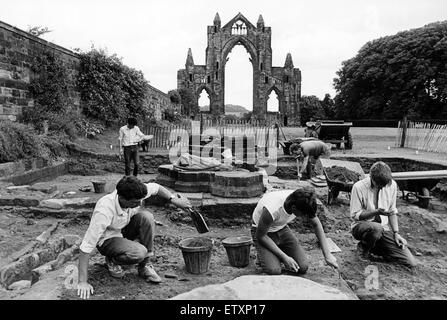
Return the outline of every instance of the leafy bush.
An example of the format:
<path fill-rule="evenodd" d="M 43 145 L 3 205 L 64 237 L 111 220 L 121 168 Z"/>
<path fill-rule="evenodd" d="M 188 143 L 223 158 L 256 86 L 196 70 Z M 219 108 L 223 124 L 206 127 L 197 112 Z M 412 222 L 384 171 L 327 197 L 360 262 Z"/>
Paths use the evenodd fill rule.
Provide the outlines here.
<path fill-rule="evenodd" d="M 171 102 L 177 104 L 181 102 L 181 97 L 178 91 L 174 89 L 169 91 L 168 94 L 169 97 Z"/>
<path fill-rule="evenodd" d="M 52 112 L 57 112 L 64 111 L 69 106 L 73 104 L 69 94 L 70 81 L 67 68 L 60 59 L 50 52 L 45 52 L 34 58 L 31 67 L 31 69 L 34 74 L 30 82 L 29 90 L 35 100 L 36 106 L 39 111 Z"/>
<path fill-rule="evenodd" d="M 34 59 L 30 69 L 33 71 L 33 76 L 30 82 L 30 91 L 35 101 L 35 106 L 24 109 L 22 119 L 25 122 L 31 124 L 39 131 L 43 131 L 44 123 L 47 122 L 49 131 L 64 132 L 72 139 L 77 136 L 76 123 L 79 118 L 79 113 L 73 103 L 69 93 L 70 80 L 68 69 L 59 58 L 48 52 L 45 52 Z"/>
<path fill-rule="evenodd" d="M 0 163 L 17 161 L 17 160 L 29 158 L 42 158 L 49 159 L 50 155 L 48 149 L 43 145 L 42 141 L 31 126 L 13 122 L 0 120 Z"/>
<path fill-rule="evenodd" d="M 80 60 L 80 68 L 77 81 L 78 87 L 80 91 L 83 108 L 83 112 L 86 116 L 105 121 L 106 124 L 116 124 L 124 122 L 131 115 L 135 117 L 144 117 L 148 114 L 147 109 L 146 97 L 148 89 L 148 84 L 142 73 L 123 64 L 121 60 L 115 55 L 109 56 L 102 50 L 91 49 L 91 51 L 79 54 Z"/>

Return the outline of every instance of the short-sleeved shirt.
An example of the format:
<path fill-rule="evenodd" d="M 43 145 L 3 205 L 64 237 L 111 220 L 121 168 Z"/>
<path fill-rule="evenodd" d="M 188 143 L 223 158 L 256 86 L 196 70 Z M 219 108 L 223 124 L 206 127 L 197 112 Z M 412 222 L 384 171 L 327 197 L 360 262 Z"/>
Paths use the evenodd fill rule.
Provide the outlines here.
<path fill-rule="evenodd" d="M 369 211 L 376 210 L 379 208 L 396 213 L 398 212 L 396 207 L 397 189 L 397 184 L 393 179 L 390 185 L 384 187 L 378 192 L 377 209 L 374 202 L 375 194 L 371 184 L 371 180 L 369 176 L 356 182 L 351 191 L 350 210 L 350 214 L 352 221 L 351 229 L 360 222 L 359 218 L 361 213 L 364 211 Z M 385 230 L 390 230 L 388 216 L 380 216 L 381 223 Z M 374 217 L 371 218 L 363 221 L 374 221 Z"/>
<path fill-rule="evenodd" d="M 323 141 L 315 140 L 311 140 L 309 141 L 305 141 L 300 144 L 301 147 L 305 156 L 312 156 L 317 158 L 318 157 L 322 155 L 328 155 L 330 154 L 330 150 L 328 146 Z"/>
<path fill-rule="evenodd" d="M 252 226 L 257 228 L 264 207 L 268 210 L 272 217 L 273 221 L 272 225 L 269 228 L 268 232 L 275 232 L 280 230 L 286 226 L 289 223 L 294 220 L 296 216 L 293 214 L 289 214 L 285 211 L 284 206 L 285 199 L 296 190 L 282 190 L 280 191 L 275 191 L 267 193 L 260 199 L 253 213 L 252 218 L 253 222 Z"/>
<path fill-rule="evenodd" d="M 121 229 L 122 229 L 129 224 L 131 218 L 139 211 L 140 207 L 123 209 L 119 205 L 117 190 L 99 199 L 95 206 L 91 220 L 82 242 L 80 246 L 80 250 L 86 253 L 91 253 L 96 246 L 101 246 L 105 240 L 115 237 L 122 237 Z M 155 183 L 146 183 L 147 193 L 145 199 L 158 193 L 159 189 L 159 185 Z"/>

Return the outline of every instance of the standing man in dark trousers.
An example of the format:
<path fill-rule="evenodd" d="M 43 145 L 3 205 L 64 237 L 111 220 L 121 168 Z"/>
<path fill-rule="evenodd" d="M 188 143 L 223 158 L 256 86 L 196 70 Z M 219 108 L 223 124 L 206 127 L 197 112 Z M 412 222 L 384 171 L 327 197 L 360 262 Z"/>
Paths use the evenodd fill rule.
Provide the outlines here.
<path fill-rule="evenodd" d="M 134 164 L 133 173 L 134 177 L 138 175 L 138 164 L 139 160 L 138 151 L 138 143 L 143 140 L 148 140 L 154 137 L 151 135 L 144 135 L 141 131 L 137 125 L 137 119 L 132 117 L 128 119 L 128 124 L 120 128 L 119 132 L 120 158 L 124 155 L 125 167 L 125 175 L 128 176 L 130 175 L 131 165 L 132 160 Z"/>

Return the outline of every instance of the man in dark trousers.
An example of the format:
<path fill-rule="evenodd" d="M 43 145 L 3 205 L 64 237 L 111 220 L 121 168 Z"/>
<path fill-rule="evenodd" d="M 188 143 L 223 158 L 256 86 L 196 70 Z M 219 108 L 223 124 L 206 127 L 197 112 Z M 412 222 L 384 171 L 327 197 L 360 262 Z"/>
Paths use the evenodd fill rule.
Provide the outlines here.
<path fill-rule="evenodd" d="M 154 137 L 151 135 L 144 135 L 141 131 L 137 125 L 137 120 L 132 117 L 128 119 L 128 124 L 120 128 L 119 132 L 120 158 L 124 155 L 125 167 L 125 174 L 126 176 L 130 175 L 131 165 L 131 160 L 134 164 L 133 173 L 134 177 L 138 175 L 138 164 L 139 160 L 138 151 L 138 143 L 143 140 L 148 140 Z"/>
<path fill-rule="evenodd" d="M 321 157 L 329 158 L 330 154 L 330 149 L 327 144 L 320 140 L 310 140 L 308 141 L 304 141 L 299 144 L 295 146 L 291 146 L 292 154 L 295 154 L 297 156 L 298 166 L 300 169 L 299 175 L 306 172 L 308 180 L 312 178 L 316 161 Z"/>
<path fill-rule="evenodd" d="M 386 163 L 379 161 L 372 165 L 369 176 L 359 181 L 354 184 L 351 192 L 350 209 L 350 213 L 352 221 L 351 230 L 353 237 L 360 242 L 358 244 L 359 257 L 363 260 L 369 260 L 371 253 L 380 256 L 389 261 L 399 263 L 411 267 L 417 266 L 417 262 L 410 251 L 407 246 L 407 242 L 399 233 L 399 228 L 397 215 L 398 211 L 396 206 L 397 190 L 397 184 L 392 178 L 391 169 Z"/>
<path fill-rule="evenodd" d="M 118 183 L 115 191 L 102 197 L 96 204 L 87 230 L 80 246 L 77 293 L 82 299 L 88 299 L 93 292 L 93 288 L 88 281 L 88 270 L 89 260 L 95 248 L 104 256 L 109 273 L 112 277 L 121 278 L 125 275 L 122 265 L 136 265 L 139 276 L 149 282 L 160 283 L 161 279 L 156 272 L 151 262 L 154 258 L 154 246 L 155 224 L 153 215 L 142 205 L 143 200 L 155 195 L 168 201 L 179 208 L 186 209 L 191 207 L 189 200 L 184 197 L 178 197 L 162 186 L 155 183 L 144 183 L 134 176 L 125 176 Z"/>

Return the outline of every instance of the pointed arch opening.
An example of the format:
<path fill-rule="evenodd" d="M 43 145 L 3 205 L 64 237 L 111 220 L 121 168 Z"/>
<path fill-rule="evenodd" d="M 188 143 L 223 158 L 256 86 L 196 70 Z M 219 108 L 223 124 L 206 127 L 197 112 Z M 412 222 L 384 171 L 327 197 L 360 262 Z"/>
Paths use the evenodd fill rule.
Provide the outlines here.
<path fill-rule="evenodd" d="M 270 94 L 267 97 L 267 112 L 279 112 L 279 104 L 280 98 L 276 91 L 277 90 L 271 90 Z"/>
<path fill-rule="evenodd" d="M 200 112 L 209 112 L 210 110 L 211 99 L 209 91 L 208 92 L 207 88 L 203 87 L 204 88 L 199 89 L 198 96 L 198 104 Z"/>
<path fill-rule="evenodd" d="M 228 54 L 225 64 L 225 95 L 224 99 L 226 107 L 226 115 L 233 111 L 227 111 L 227 105 L 235 105 L 244 107 L 247 111 L 253 111 L 253 66 L 251 56 L 245 47 L 241 43 L 237 43 Z"/>

